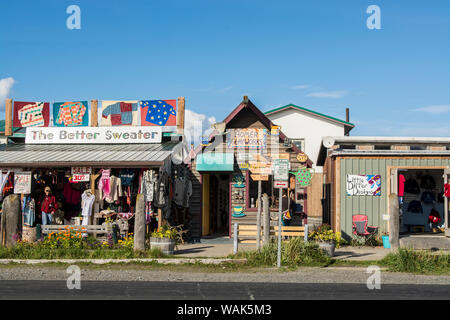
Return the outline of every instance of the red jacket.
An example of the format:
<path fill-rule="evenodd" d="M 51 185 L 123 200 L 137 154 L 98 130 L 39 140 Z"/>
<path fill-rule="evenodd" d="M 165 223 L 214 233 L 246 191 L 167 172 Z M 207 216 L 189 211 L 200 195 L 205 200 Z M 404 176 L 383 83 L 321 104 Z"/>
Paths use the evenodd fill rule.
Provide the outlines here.
<path fill-rule="evenodd" d="M 57 204 L 55 196 L 51 196 L 53 195 L 49 196 L 44 196 L 41 202 L 41 211 L 47 213 L 54 213 L 58 208 L 58 204 Z"/>

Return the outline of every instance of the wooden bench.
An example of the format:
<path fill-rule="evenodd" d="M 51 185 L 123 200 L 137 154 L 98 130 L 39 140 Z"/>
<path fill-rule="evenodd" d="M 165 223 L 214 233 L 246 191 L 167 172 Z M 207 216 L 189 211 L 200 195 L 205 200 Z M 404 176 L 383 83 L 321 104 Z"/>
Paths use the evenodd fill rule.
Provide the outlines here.
<path fill-rule="evenodd" d="M 69 227 L 72 231 L 76 232 L 80 232 L 85 233 L 92 234 L 96 237 L 99 235 L 106 235 L 107 231 L 106 226 L 98 225 L 89 225 L 85 226 L 79 225 L 41 225 L 41 234 L 48 234 L 52 232 L 59 233 L 64 233 Z"/>
<path fill-rule="evenodd" d="M 256 243 L 257 226 L 252 224 L 253 225 L 238 224 L 237 229 L 237 239 L 239 243 Z M 281 236 L 290 238 L 299 237 L 303 237 L 307 242 L 307 231 L 304 230 L 307 230 L 307 226 L 281 226 Z M 272 236 L 278 237 L 278 226 L 270 226 L 269 237 L 274 237 Z M 264 231 L 262 226 L 261 228 L 261 234 L 260 239 L 264 239 L 263 238 Z M 235 237 L 235 235 L 232 236 Z"/>

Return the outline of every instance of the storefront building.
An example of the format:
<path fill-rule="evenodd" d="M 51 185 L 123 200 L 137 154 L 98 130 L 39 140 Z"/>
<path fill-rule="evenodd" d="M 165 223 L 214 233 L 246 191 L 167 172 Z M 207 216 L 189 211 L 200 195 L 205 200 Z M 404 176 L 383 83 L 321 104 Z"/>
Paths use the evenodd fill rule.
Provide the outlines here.
<path fill-rule="evenodd" d="M 353 233 L 352 216 L 358 214 L 368 215 L 368 225 L 379 227 L 379 233 L 386 232 L 392 234 L 394 230 L 390 227 L 391 215 L 398 215 L 399 226 L 397 231 L 400 236 L 400 244 L 406 244 L 408 236 L 417 234 L 434 235 L 433 239 L 441 241 L 437 246 L 446 247 L 449 243 L 449 223 L 449 208 L 450 138 L 356 137 L 324 137 L 317 163 L 324 166 L 325 184 L 329 191 L 324 202 L 325 211 L 335 231 L 341 231 L 344 237 L 351 238 Z M 389 201 L 390 195 L 398 199 L 398 210 L 394 213 Z"/>
<path fill-rule="evenodd" d="M 287 196 L 291 196 L 295 204 L 295 214 L 290 221 L 291 225 L 301 225 L 308 211 L 307 192 L 307 187 L 310 181 L 310 170 L 312 163 L 306 155 L 293 144 L 288 142 L 287 137 L 245 96 L 243 101 L 227 116 L 223 122 L 213 125 L 215 131 L 204 140 L 203 145 L 197 154 L 192 167 L 193 173 L 199 175 L 202 188 L 201 205 L 201 236 L 232 236 L 232 227 L 234 223 L 255 225 L 257 221 L 258 207 L 258 185 L 260 180 L 262 194 L 268 194 L 271 215 L 276 221 L 279 205 L 279 190 L 275 185 L 273 168 L 276 161 L 287 161 L 289 165 L 289 173 L 288 186 L 284 191 Z"/>
<path fill-rule="evenodd" d="M 21 195 L 22 222 L 24 233 L 30 228 L 35 228 L 38 224 L 63 225 L 100 225 L 108 218 L 118 223 L 121 233 L 133 232 L 137 196 L 144 196 L 146 222 L 148 233 L 166 223 L 173 225 L 185 224 L 191 193 L 190 175 L 188 167 L 183 161 L 189 152 L 183 140 L 182 130 L 184 125 L 179 119 L 175 126 L 168 129 L 163 126 L 136 125 L 98 126 L 95 116 L 97 103 L 91 103 L 90 126 L 31 126 L 22 128 L 20 134 L 9 132 L 8 143 L 0 146 L 0 160 L 2 191 L 2 199 L 11 194 Z M 56 200 L 48 208 L 45 204 L 46 188 Z M 184 97 L 183 105 L 173 109 L 184 113 Z M 45 216 L 45 212 L 53 214 Z"/>

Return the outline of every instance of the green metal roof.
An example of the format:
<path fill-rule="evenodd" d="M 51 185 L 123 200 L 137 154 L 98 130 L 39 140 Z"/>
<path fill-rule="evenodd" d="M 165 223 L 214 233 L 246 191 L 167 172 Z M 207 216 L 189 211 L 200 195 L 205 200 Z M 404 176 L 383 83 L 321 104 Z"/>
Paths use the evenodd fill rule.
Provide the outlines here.
<path fill-rule="evenodd" d="M 276 112 L 281 111 L 288 108 L 293 108 L 310 113 L 323 117 L 327 118 L 331 120 L 337 121 L 345 125 L 354 127 L 355 126 L 353 123 L 347 122 L 343 120 L 326 115 L 309 109 L 292 104 L 290 104 L 280 107 L 264 112 L 265 115 Z"/>

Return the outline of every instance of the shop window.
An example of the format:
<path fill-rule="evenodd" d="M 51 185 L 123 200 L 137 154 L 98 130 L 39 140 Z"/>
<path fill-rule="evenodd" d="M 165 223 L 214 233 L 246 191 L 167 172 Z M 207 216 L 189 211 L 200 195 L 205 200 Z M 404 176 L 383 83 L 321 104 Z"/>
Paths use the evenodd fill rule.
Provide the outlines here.
<path fill-rule="evenodd" d="M 375 145 L 374 148 L 374 150 L 391 150 L 391 146 L 389 145 Z"/>
<path fill-rule="evenodd" d="M 293 139 L 292 142 L 293 146 L 294 145 L 302 151 L 305 151 L 305 143 L 304 139 Z"/>

